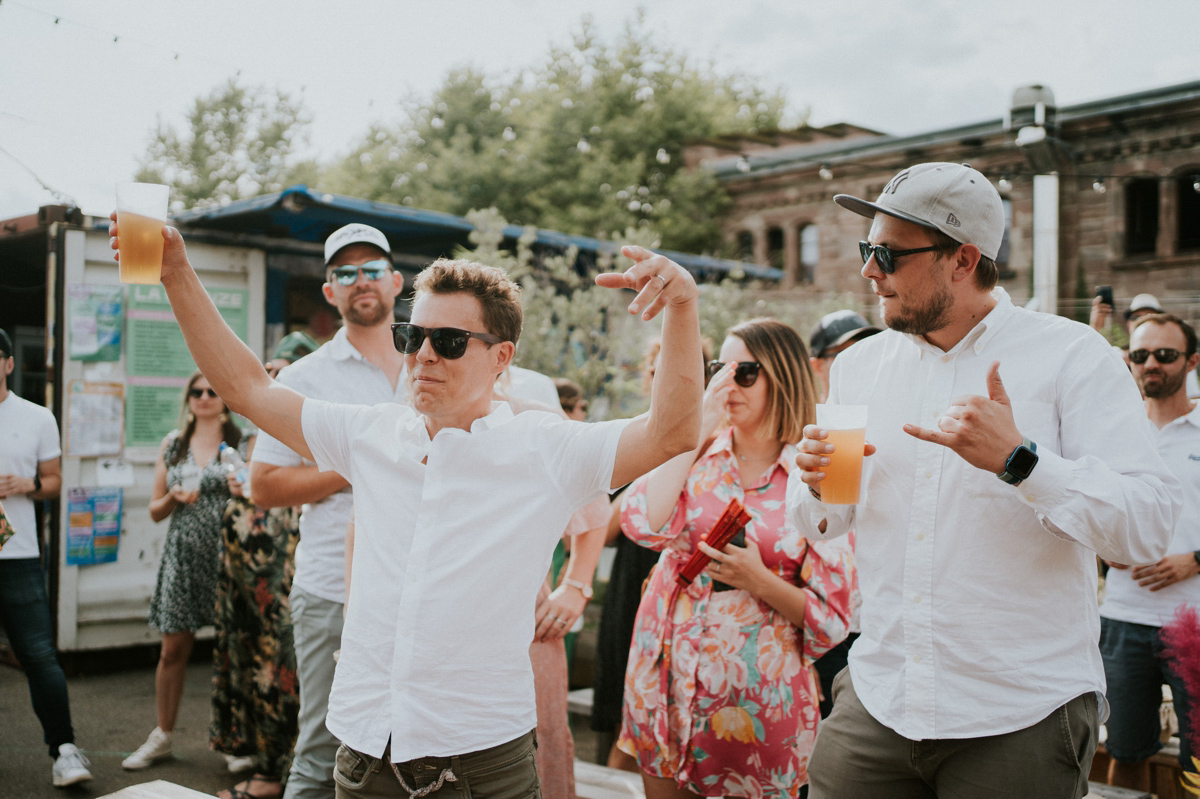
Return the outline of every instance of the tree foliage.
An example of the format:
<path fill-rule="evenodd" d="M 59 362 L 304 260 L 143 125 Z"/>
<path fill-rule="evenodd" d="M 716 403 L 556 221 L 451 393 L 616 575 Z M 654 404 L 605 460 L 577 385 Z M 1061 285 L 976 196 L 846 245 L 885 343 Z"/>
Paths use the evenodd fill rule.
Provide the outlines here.
<path fill-rule="evenodd" d="M 666 248 L 696 252 L 713 251 L 721 247 L 718 218 L 729 202 L 725 191 L 708 171 L 685 169 L 681 152 L 686 141 L 720 133 L 778 127 L 783 109 L 782 95 L 761 89 L 743 75 L 720 76 L 711 64 L 697 64 L 683 54 L 655 43 L 640 20 L 630 23 L 614 43 L 605 42 L 586 19 L 567 46 L 552 47 L 544 63 L 508 80 L 493 79 L 471 66 L 453 70 L 429 100 L 409 102 L 398 125 L 374 125 L 346 158 L 323 175 L 322 187 L 331 191 L 464 215 L 471 209 L 493 207 L 515 223 L 607 238 L 630 227 L 650 227 Z"/>
<path fill-rule="evenodd" d="M 134 179 L 171 185 L 173 208 L 215 205 L 282 189 L 298 176 L 316 176 L 315 164 L 298 162 L 295 156 L 297 146 L 303 143 L 309 119 L 301 103 L 282 91 L 240 85 L 235 78 L 196 99 L 181 131 L 160 122 Z"/>

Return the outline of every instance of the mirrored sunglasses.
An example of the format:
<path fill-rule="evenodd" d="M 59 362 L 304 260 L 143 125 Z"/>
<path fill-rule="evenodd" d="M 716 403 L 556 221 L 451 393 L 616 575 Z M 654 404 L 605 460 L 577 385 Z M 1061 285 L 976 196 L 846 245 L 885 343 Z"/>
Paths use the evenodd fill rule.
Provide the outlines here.
<path fill-rule="evenodd" d="M 758 378 L 761 368 L 761 362 L 737 362 L 733 374 L 733 379 L 736 384 L 744 388 L 748 388 L 754 385 Z M 712 360 L 706 366 L 706 384 L 727 364 L 718 360 Z"/>
<path fill-rule="evenodd" d="M 470 339 L 474 338 L 491 345 L 502 343 L 502 338 L 489 333 L 473 332 L 450 327 L 436 328 L 427 328 L 408 323 L 397 323 L 392 325 L 394 347 L 403 354 L 417 354 L 426 338 L 430 340 L 433 350 L 442 357 L 449 359 L 458 359 L 464 355 Z"/>
<path fill-rule="evenodd" d="M 937 247 L 933 246 L 902 250 L 894 250 L 882 245 L 872 245 L 865 241 L 859 241 L 859 247 L 863 265 L 874 255 L 877 264 L 882 272 L 886 274 L 893 274 L 896 267 L 895 262 L 897 258 L 919 253 L 935 251 Z"/>
<path fill-rule="evenodd" d="M 1145 363 L 1149 358 L 1152 353 L 1156 360 L 1159 364 L 1170 364 L 1174 362 L 1183 354 L 1178 350 L 1170 348 L 1159 348 L 1152 350 L 1143 349 L 1131 350 L 1129 353 L 1129 358 L 1132 363 L 1140 365 Z"/>
<path fill-rule="evenodd" d="M 330 282 L 335 282 L 342 286 L 351 286 L 357 281 L 360 270 L 368 281 L 377 281 L 383 278 L 392 265 L 385 259 L 377 259 L 358 265 L 347 265 L 338 267 L 332 270 Z"/>

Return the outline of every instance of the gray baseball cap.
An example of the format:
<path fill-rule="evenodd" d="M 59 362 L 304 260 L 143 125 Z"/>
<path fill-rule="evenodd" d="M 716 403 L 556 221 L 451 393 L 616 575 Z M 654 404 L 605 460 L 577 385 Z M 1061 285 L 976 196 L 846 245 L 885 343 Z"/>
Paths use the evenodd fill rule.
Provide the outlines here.
<path fill-rule="evenodd" d="M 337 252 L 348 245 L 356 243 L 365 243 L 373 245 L 382 250 L 390 259 L 391 249 L 388 241 L 381 231 L 371 226 L 359 223 L 352 223 L 337 230 L 326 239 L 324 246 L 325 265 L 328 265 Z"/>
<path fill-rule="evenodd" d="M 835 195 L 834 201 L 843 207 L 869 218 L 882 213 L 928 228 L 939 230 L 956 241 L 976 245 L 984 256 L 994 260 L 998 254 L 1005 228 L 1005 215 L 1002 201 L 998 192 L 984 175 L 968 165 L 943 162 L 931 162 L 904 169 L 890 180 L 874 203 L 843 194 Z"/>
<path fill-rule="evenodd" d="M 813 329 L 810 335 L 810 354 L 815 357 L 823 357 L 828 349 L 841 345 L 852 339 L 863 338 L 882 331 L 878 328 L 873 326 L 862 316 L 852 310 L 840 310 L 825 315 Z"/>
<path fill-rule="evenodd" d="M 0 353 L 2 353 L 5 358 L 13 356 L 13 346 L 11 340 L 6 332 L 0 327 Z"/>

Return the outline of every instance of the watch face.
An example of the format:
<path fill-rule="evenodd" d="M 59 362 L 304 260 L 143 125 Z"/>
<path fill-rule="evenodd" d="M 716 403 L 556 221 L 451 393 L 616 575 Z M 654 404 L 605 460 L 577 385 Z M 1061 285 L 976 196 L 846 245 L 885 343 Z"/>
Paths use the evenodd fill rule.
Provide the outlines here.
<path fill-rule="evenodd" d="M 1009 460 L 1007 468 L 1010 473 L 1022 478 L 1027 477 L 1038 461 L 1038 456 L 1033 452 L 1023 446 L 1017 448 L 1013 453 Z"/>

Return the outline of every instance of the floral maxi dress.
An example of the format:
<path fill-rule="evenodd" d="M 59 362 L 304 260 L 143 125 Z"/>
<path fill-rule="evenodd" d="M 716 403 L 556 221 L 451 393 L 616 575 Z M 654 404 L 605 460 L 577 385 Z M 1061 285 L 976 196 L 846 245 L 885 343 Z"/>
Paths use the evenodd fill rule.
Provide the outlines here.
<path fill-rule="evenodd" d="M 647 520 L 646 477 L 631 485 L 623 512 L 623 530 L 646 547 L 665 549 L 645 591 L 636 620 L 626 680 L 621 748 L 638 759 L 640 768 L 651 775 L 675 779 L 679 786 L 704 796 L 795 797 L 807 779 L 807 763 L 815 738 L 819 712 L 812 662 L 846 637 L 855 575 L 851 563 L 821 543 L 809 543 L 786 521 L 785 498 L 788 464 L 795 461 L 796 448 L 785 445 L 779 459 L 752 487 L 742 490 L 729 430 L 722 432 L 692 468 L 671 518 L 662 529 L 651 529 Z M 747 543 L 756 542 L 765 565 L 785 580 L 801 586 L 807 595 L 804 629 L 800 631 L 772 607 L 744 590 L 713 591 L 713 581 L 703 573 L 670 604 L 679 571 L 734 497 L 743 503 L 752 519 L 746 528 Z"/>

